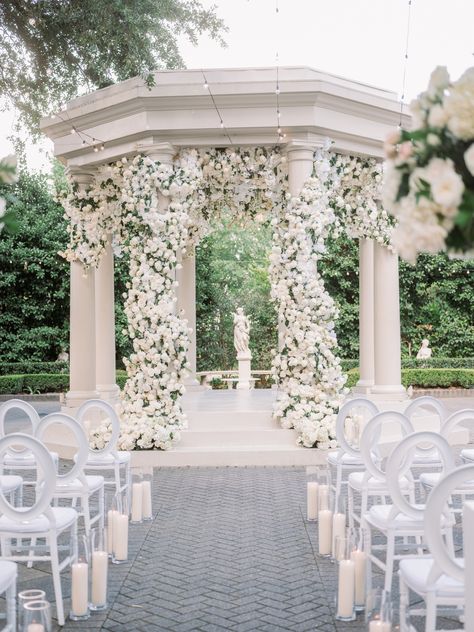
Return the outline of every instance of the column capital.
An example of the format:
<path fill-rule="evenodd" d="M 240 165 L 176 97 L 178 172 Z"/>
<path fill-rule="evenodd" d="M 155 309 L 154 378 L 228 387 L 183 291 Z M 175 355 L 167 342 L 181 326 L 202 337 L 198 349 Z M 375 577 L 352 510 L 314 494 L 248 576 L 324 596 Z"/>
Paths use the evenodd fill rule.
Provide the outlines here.
<path fill-rule="evenodd" d="M 318 136 L 311 137 L 297 138 L 290 139 L 284 148 L 284 153 L 286 154 L 289 161 L 298 160 L 307 160 L 312 158 L 315 151 L 322 148 L 326 145 L 326 139 Z"/>
<path fill-rule="evenodd" d="M 177 148 L 169 142 L 151 143 L 142 142 L 137 144 L 136 148 L 137 152 L 145 155 L 156 161 L 167 164 L 171 164 L 177 153 Z"/>
<path fill-rule="evenodd" d="M 66 172 L 71 177 L 74 182 L 78 184 L 80 188 L 85 188 L 93 183 L 96 174 L 96 170 L 91 167 L 83 167 L 71 165 L 72 166 L 68 166 Z"/>

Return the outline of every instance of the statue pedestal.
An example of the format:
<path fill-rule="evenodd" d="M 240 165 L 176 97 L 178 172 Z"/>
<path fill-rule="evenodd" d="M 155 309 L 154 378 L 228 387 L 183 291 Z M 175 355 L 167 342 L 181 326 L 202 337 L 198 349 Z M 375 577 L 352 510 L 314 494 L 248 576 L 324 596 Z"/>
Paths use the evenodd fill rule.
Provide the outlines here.
<path fill-rule="evenodd" d="M 250 390 L 251 386 L 251 353 L 250 352 L 246 353 L 240 353 L 237 355 L 238 365 L 238 374 L 239 380 L 236 386 L 236 389 L 243 390 Z"/>

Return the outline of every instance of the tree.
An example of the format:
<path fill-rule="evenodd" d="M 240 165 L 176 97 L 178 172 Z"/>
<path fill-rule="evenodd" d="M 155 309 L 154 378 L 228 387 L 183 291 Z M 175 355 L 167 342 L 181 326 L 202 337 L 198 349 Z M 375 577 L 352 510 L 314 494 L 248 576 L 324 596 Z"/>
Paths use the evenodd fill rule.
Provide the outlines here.
<path fill-rule="evenodd" d="M 195 44 L 199 35 L 206 34 L 222 43 L 223 21 L 217 17 L 214 6 L 205 10 L 198 0 L 10 0 L 0 3 L 0 94 L 19 111 L 20 119 L 33 133 L 38 133 L 39 119 L 53 110 L 57 111 L 62 103 L 77 96 L 80 91 L 91 91 L 141 74 L 148 83 L 152 82 L 152 71 L 161 68 L 179 68 L 184 66 L 178 47 L 177 37 L 184 35 Z"/>
<path fill-rule="evenodd" d="M 7 361 L 34 360 L 55 360 L 62 347 L 67 346 L 69 303 L 69 265 L 57 254 L 67 241 L 66 223 L 62 216 L 64 212 L 61 206 L 53 200 L 46 177 L 41 175 L 30 175 L 23 173 L 11 190 L 10 204 L 17 218 L 17 229 L 14 234 L 3 232 L 0 237 L 0 329 L 0 360 Z"/>

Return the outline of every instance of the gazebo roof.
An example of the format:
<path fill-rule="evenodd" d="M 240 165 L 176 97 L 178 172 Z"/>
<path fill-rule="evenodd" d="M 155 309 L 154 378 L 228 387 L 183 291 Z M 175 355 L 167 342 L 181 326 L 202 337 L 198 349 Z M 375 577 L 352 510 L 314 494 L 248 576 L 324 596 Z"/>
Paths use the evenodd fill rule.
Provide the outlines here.
<path fill-rule="evenodd" d="M 78 167 L 107 162 L 136 152 L 142 147 L 163 142 L 179 146 L 228 146 L 229 141 L 223 130 L 209 92 L 204 86 L 204 73 L 233 145 L 273 145 L 277 143 L 276 84 L 276 67 L 255 68 L 160 71 L 155 73 L 155 86 L 149 90 L 142 78 L 137 77 L 74 99 L 58 116 L 42 119 L 41 130 L 54 141 L 54 154 L 65 164 Z M 394 92 L 301 66 L 279 68 L 281 126 L 285 135 L 284 142 L 314 143 L 326 137 L 332 138 L 338 151 L 381 157 L 383 139 L 399 122 L 400 105 Z M 73 127 L 105 143 L 105 149 L 97 153 L 89 145 L 83 145 L 79 134 L 70 134 Z M 405 115 L 404 125 L 410 120 Z"/>

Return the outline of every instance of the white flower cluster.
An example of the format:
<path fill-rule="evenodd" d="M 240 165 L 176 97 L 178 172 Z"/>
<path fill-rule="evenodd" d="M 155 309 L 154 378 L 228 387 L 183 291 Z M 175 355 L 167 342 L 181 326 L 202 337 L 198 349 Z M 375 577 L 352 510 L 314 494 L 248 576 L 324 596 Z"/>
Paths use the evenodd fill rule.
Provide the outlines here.
<path fill-rule="evenodd" d="M 328 173 L 326 182 L 329 192 L 329 203 L 335 210 L 344 229 L 350 237 L 371 239 L 385 246 L 390 246 L 393 221 L 387 212 L 382 208 L 379 202 L 381 197 L 382 169 L 380 164 L 374 158 L 365 158 L 340 154 L 332 154 L 330 160 L 330 169 Z M 316 163 L 324 163 L 321 157 Z M 319 176 L 324 179 L 324 172 Z"/>
<path fill-rule="evenodd" d="M 435 253 L 449 246 L 467 248 L 460 234 L 450 245 L 449 238 L 455 226 L 468 226 L 474 211 L 474 68 L 468 69 L 457 82 L 452 83 L 445 67 L 439 67 L 432 73 L 427 91 L 423 92 L 411 105 L 413 131 L 409 132 L 397 131 L 390 135 L 385 144 L 385 151 L 387 159 L 384 177 L 384 205 L 398 219 L 398 225 L 393 235 L 393 244 L 403 258 L 414 263 L 419 252 Z M 460 222 L 458 215 L 463 204 L 465 216 Z"/>
<path fill-rule="evenodd" d="M 274 414 L 285 428 L 295 428 L 299 434 L 298 442 L 306 447 L 319 447 L 324 449 L 335 446 L 335 421 L 344 392 L 345 379 L 335 352 L 337 344 L 334 328 L 337 311 L 331 298 L 326 291 L 322 280 L 316 269 L 316 263 L 324 252 L 324 242 L 336 221 L 335 213 L 329 204 L 327 189 L 321 179 L 312 176 L 305 184 L 298 197 L 289 197 L 288 203 L 272 221 L 274 228 L 273 245 L 270 260 L 270 271 L 272 286 L 272 298 L 276 303 L 284 330 L 280 352 L 275 355 L 272 369 L 281 394 L 276 403 Z"/>

